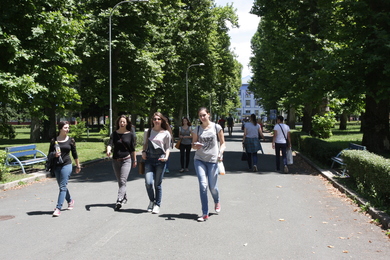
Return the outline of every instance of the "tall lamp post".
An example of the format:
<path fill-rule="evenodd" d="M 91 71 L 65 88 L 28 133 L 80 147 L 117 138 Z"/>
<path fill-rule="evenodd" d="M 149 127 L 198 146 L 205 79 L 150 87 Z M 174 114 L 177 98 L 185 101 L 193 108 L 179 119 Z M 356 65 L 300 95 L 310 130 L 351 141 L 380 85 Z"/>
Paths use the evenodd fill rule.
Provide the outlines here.
<path fill-rule="evenodd" d="M 186 73 L 186 99 L 187 113 L 187 117 L 189 120 L 189 109 L 188 94 L 188 72 L 191 67 L 198 66 L 203 66 L 206 64 L 202 63 L 198 63 L 200 64 L 192 64 L 187 68 Z"/>
<path fill-rule="evenodd" d="M 113 11 L 120 5 L 124 3 L 137 2 L 147 2 L 150 0 L 130 0 L 126 1 L 122 1 L 116 4 L 112 9 L 110 13 L 109 20 L 109 94 L 110 104 L 109 113 L 110 127 L 109 125 L 110 131 L 110 136 L 112 132 L 112 121 L 113 123 L 112 116 L 112 64 L 111 39 L 112 23 L 112 19 Z"/>

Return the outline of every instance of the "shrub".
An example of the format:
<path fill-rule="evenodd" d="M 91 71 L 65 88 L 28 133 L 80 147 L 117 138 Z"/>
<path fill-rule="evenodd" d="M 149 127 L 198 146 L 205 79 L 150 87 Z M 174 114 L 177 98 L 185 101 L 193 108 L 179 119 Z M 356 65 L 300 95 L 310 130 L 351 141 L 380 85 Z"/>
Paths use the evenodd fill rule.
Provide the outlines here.
<path fill-rule="evenodd" d="M 82 134 L 86 132 L 87 128 L 86 127 L 86 122 L 81 120 L 80 118 L 76 118 L 76 121 L 79 122 L 75 125 L 70 125 L 70 131 L 69 135 L 74 138 L 81 138 Z"/>
<path fill-rule="evenodd" d="M 390 160 L 386 159 L 381 156 L 371 153 L 367 151 L 353 150 L 346 150 L 342 152 L 342 157 L 346 164 L 346 168 L 348 171 L 348 175 L 353 178 L 359 188 L 360 188 L 364 191 L 371 196 L 375 198 L 382 199 L 389 202 L 390 200 Z"/>
<path fill-rule="evenodd" d="M 336 122 L 334 112 L 329 112 L 322 116 L 317 115 L 313 116 L 312 124 L 312 128 L 311 135 L 315 137 L 318 137 L 323 139 L 330 138 L 332 135 L 332 130 L 331 130 L 334 126 Z"/>
<path fill-rule="evenodd" d="M 9 167 L 6 166 L 5 163 L 7 155 L 5 151 L 4 150 L 0 150 L 0 181 L 5 181 L 7 178 L 9 174 Z"/>

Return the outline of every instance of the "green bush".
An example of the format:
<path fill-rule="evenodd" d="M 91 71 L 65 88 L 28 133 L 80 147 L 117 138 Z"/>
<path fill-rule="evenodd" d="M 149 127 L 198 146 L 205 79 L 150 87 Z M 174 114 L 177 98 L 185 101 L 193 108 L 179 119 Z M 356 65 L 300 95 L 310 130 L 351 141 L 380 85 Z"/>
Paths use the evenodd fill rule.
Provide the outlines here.
<path fill-rule="evenodd" d="M 6 166 L 5 163 L 7 155 L 5 151 L 4 150 L 0 150 L 0 181 L 2 181 L 6 180 L 8 176 L 10 171 L 9 172 L 9 167 Z"/>
<path fill-rule="evenodd" d="M 315 137 L 318 137 L 324 139 L 330 138 L 332 135 L 332 129 L 337 121 L 336 121 L 334 112 L 328 112 L 323 116 L 317 115 L 313 116 L 312 124 L 312 128 L 311 135 Z"/>
<path fill-rule="evenodd" d="M 367 151 L 355 150 L 346 150 L 342 152 L 342 157 L 346 164 L 346 168 L 348 171 L 348 175 L 353 178 L 357 185 L 359 187 L 368 194 L 373 197 L 390 202 L 390 160 L 386 159 L 381 156 L 371 153 Z"/>
<path fill-rule="evenodd" d="M 79 139 L 80 139 L 82 135 L 86 132 L 87 128 L 86 127 L 86 121 L 81 121 L 81 119 L 80 118 L 76 118 L 76 120 L 78 123 L 74 125 L 70 125 L 70 130 L 69 135 L 74 138 Z"/>

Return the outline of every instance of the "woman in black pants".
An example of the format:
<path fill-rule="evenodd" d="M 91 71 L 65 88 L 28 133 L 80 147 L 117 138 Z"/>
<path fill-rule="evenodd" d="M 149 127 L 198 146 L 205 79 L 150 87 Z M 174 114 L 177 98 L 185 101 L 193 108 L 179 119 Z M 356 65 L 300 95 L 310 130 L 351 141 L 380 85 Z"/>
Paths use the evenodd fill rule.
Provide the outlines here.
<path fill-rule="evenodd" d="M 179 137 L 181 141 L 180 144 L 180 154 L 181 170 L 178 172 L 184 172 L 184 171 L 188 172 L 189 171 L 188 167 L 190 158 L 190 154 L 192 146 L 192 129 L 191 124 L 187 117 L 182 118 L 182 125 L 179 129 Z"/>

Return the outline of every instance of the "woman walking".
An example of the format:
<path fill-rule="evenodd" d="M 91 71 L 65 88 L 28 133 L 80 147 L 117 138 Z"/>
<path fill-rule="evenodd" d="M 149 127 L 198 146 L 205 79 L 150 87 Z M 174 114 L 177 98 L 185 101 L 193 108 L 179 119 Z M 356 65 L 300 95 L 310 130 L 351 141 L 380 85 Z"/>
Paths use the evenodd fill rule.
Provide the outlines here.
<path fill-rule="evenodd" d="M 126 188 L 128 176 L 130 172 L 131 168 L 135 168 L 137 163 L 135 151 L 135 144 L 134 135 L 132 131 L 132 126 L 131 122 L 127 116 L 121 115 L 116 121 L 116 131 L 113 132 L 110 137 L 110 141 L 107 147 L 106 153 L 108 157 L 110 156 L 113 148 L 113 154 L 112 165 L 119 187 L 118 192 L 117 199 L 114 210 L 119 211 L 122 206 L 127 202 Z"/>
<path fill-rule="evenodd" d="M 290 140 L 291 140 L 290 130 L 289 126 L 283 123 L 284 119 L 283 116 L 278 116 L 277 119 L 277 123 L 274 127 L 273 131 L 274 131 L 272 144 L 272 148 L 275 149 L 276 161 L 276 171 L 280 171 L 280 150 L 282 153 L 282 157 L 284 168 L 284 173 L 288 173 L 287 161 L 286 152 L 287 147 L 291 148 L 291 144 Z"/>
<path fill-rule="evenodd" d="M 169 158 L 170 153 L 171 141 L 170 127 L 166 118 L 159 112 L 155 112 L 152 117 L 151 126 L 149 129 L 144 132 L 144 142 L 142 154 L 142 157 L 145 162 L 145 183 L 148 196 L 150 201 L 147 210 L 157 215 L 160 211 L 162 192 L 162 183 L 166 162 Z"/>
<path fill-rule="evenodd" d="M 53 217 L 59 217 L 61 213 L 62 206 L 65 200 L 67 201 L 68 205 L 68 210 L 73 210 L 75 202 L 71 196 L 69 191 L 67 187 L 68 181 L 72 172 L 72 161 L 70 155 L 71 152 L 76 165 L 75 173 L 79 173 L 81 169 L 76 148 L 76 144 L 74 139 L 68 136 L 69 130 L 69 123 L 66 121 L 62 121 L 58 123 L 58 128 L 59 132 L 57 137 L 51 140 L 49 149 L 49 153 L 54 153 L 57 159 L 57 163 L 54 169 L 54 171 L 59 188 L 59 193 L 56 207 L 53 213 Z M 60 152 L 55 150 L 59 147 Z"/>
<path fill-rule="evenodd" d="M 259 171 L 258 170 L 257 164 L 258 162 L 257 153 L 261 148 L 259 137 L 260 135 L 264 140 L 264 136 L 261 127 L 257 122 L 255 114 L 251 114 L 249 122 L 245 123 L 244 133 L 243 138 L 243 145 L 247 154 L 248 161 L 247 159 L 249 170 L 253 170 L 255 172 Z"/>
<path fill-rule="evenodd" d="M 179 129 L 179 137 L 181 141 L 180 144 L 180 156 L 181 170 L 178 172 L 184 172 L 184 167 L 186 172 L 190 171 L 189 170 L 188 168 L 190 159 L 190 155 L 192 144 L 192 129 L 191 124 L 187 117 L 182 118 L 182 125 Z"/>
<path fill-rule="evenodd" d="M 207 190 L 209 188 L 215 204 L 215 210 L 218 214 L 221 209 L 218 185 L 218 168 L 217 163 L 223 159 L 223 154 L 226 147 L 223 132 L 221 126 L 210 121 L 210 114 L 207 108 L 203 107 L 198 110 L 198 115 L 201 121 L 201 125 L 197 127 L 193 134 L 193 147 L 196 151 L 194 159 L 194 164 L 198 179 L 199 182 L 200 196 L 202 208 L 202 215 L 196 220 L 200 222 L 206 221 L 209 217 Z M 218 142 L 220 143 L 220 147 L 218 147 Z"/>

